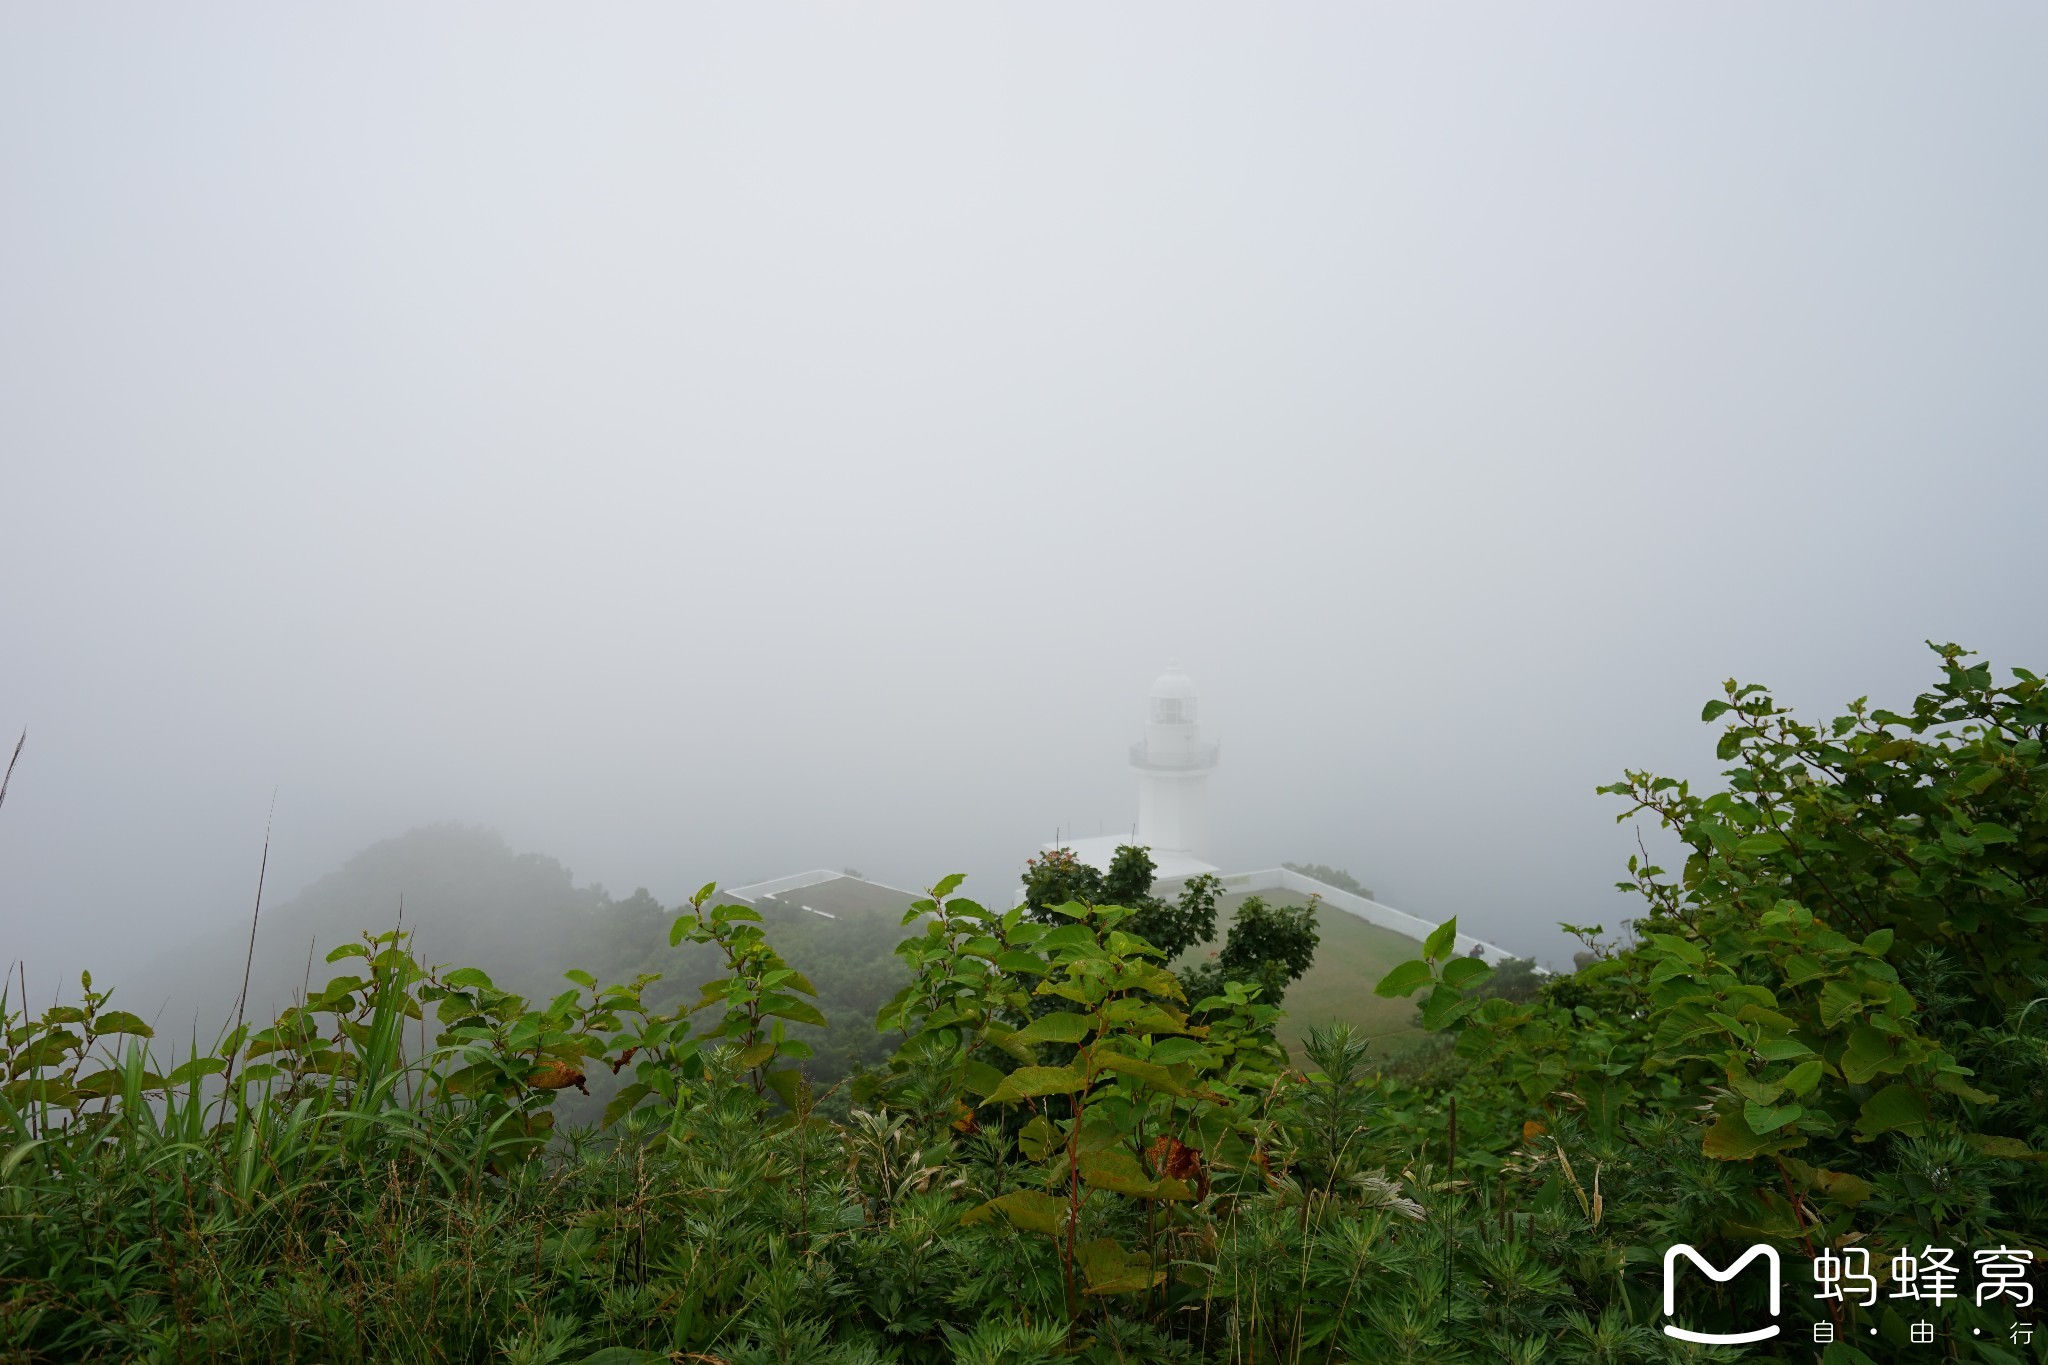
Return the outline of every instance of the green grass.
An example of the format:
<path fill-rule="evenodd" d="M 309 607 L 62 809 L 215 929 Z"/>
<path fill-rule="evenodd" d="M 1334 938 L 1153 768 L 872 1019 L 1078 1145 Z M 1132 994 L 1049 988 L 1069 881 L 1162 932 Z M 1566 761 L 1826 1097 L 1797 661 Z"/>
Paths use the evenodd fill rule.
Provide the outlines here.
<path fill-rule="evenodd" d="M 1278 1035 L 1297 1058 L 1300 1040 L 1310 1028 L 1341 1020 L 1375 1038 L 1375 1051 L 1383 1054 L 1424 1035 L 1415 1025 L 1415 1000 L 1382 998 L 1373 994 L 1373 987 L 1393 966 L 1421 955 L 1419 941 L 1369 923 L 1343 910 L 1325 905 L 1317 917 L 1320 936 L 1313 967 L 1285 994 L 1286 1015 Z M 1219 900 L 1216 940 L 1208 947 L 1189 953 L 1182 962 L 1194 962 L 1220 946 L 1236 913 L 1249 894 L 1256 894 L 1268 904 L 1297 905 L 1306 902 L 1306 895 L 1277 888 L 1272 891 L 1230 894 Z"/>

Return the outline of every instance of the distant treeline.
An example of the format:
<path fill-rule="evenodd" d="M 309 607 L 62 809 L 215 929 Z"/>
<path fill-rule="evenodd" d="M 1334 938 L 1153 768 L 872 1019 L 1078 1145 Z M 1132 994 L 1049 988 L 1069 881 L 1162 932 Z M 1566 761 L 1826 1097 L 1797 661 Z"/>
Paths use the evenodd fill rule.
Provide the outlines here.
<path fill-rule="evenodd" d="M 1315 863 L 1283 862 L 1282 867 L 1313 878 L 1335 888 L 1346 891 L 1369 900 L 1375 899 L 1373 891 L 1346 870 Z"/>

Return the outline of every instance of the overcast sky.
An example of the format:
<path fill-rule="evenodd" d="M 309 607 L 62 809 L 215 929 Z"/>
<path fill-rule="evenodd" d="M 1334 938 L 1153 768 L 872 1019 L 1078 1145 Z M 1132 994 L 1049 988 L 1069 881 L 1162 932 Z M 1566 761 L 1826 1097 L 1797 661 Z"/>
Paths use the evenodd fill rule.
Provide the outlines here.
<path fill-rule="evenodd" d="M 1925 637 L 2048 668 L 2041 552 L 2048 347 L 2048 12 L 2035 5 L 1195 5 L 487 5 L 8 5 L 0 24 L 0 731 L 30 734 L 0 817 L 0 951 L 44 979 L 246 917 L 273 790 L 269 900 L 284 898 L 366 843 L 430 820 L 485 824 L 623 895 L 847 864 L 906 885 L 965 869 L 970 891 L 1007 904 L 1020 860 L 1055 831 L 1127 828 L 1144 689 L 1171 658 L 1186 664 L 1224 754 L 1212 783 L 1216 860 L 1234 868 L 1310 859 L 1349 867 L 1402 908 L 1562 960 L 1555 922 L 1627 915 L 1611 886 L 1632 843 L 1594 787 L 1637 765 L 1704 779 L 1717 768 L 1698 708 L 1731 673 L 1820 714 L 1860 694 L 1900 704 L 1935 674 Z"/>

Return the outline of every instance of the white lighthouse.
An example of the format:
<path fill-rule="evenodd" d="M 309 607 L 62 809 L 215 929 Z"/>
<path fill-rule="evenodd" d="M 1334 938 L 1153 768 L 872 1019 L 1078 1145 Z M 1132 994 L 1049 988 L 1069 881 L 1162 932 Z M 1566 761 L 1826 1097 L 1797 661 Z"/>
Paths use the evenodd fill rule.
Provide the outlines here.
<path fill-rule="evenodd" d="M 1160 854 L 1196 858 L 1207 845 L 1207 778 L 1217 762 L 1218 744 L 1202 739 L 1197 710 L 1198 695 L 1193 684 L 1176 662 L 1154 682 L 1147 697 L 1144 738 L 1130 748 L 1130 764 L 1139 774 L 1137 842 Z"/>
<path fill-rule="evenodd" d="M 1219 758 L 1217 742 L 1203 738 L 1198 713 L 1198 695 L 1192 681 L 1175 662 L 1153 682 L 1146 699 L 1143 737 L 1128 748 L 1129 763 L 1139 776 L 1138 820 L 1128 833 L 1080 838 L 1064 837 L 1040 847 L 1042 852 L 1063 851 L 1091 867 L 1107 873 L 1119 847 L 1132 844 L 1148 848 L 1155 874 L 1152 894 L 1171 900 L 1188 879 L 1202 873 L 1217 874 L 1226 898 L 1222 907 L 1233 916 L 1243 897 L 1255 894 L 1287 898 L 1283 904 L 1299 904 L 1311 897 L 1328 911 L 1340 912 L 1423 943 L 1436 930 L 1436 922 L 1374 901 L 1369 893 L 1329 885 L 1288 864 L 1227 873 L 1201 856 L 1208 850 L 1207 781 Z M 1454 951 L 1478 956 L 1496 966 L 1512 955 L 1498 945 L 1459 933 Z M 1025 904 L 1025 890 L 1018 890 L 1017 905 Z"/>
<path fill-rule="evenodd" d="M 1217 761 L 1218 745 L 1202 737 L 1197 715 L 1197 692 L 1176 662 L 1153 683 L 1146 700 L 1146 722 L 1142 738 L 1129 749 L 1129 763 L 1139 776 L 1138 818 L 1133 834 L 1062 839 L 1044 849 L 1064 848 L 1089 865 L 1107 870 L 1118 846 L 1134 843 L 1149 849 L 1159 879 L 1180 878 L 1218 870 L 1199 855 L 1207 845 L 1207 778 Z"/>

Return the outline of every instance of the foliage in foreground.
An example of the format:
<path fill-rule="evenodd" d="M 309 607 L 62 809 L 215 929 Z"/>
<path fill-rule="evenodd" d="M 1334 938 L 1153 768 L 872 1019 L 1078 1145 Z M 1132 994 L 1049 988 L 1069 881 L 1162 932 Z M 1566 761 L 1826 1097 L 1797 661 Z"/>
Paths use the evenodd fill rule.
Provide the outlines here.
<path fill-rule="evenodd" d="M 424 966 L 395 932 L 335 952 L 346 973 L 266 1029 L 242 1029 L 158 1074 L 147 1025 L 87 987 L 83 1005 L 6 1018 L 0 1171 L 0 1360 L 920 1362 L 924 1361 L 1597 1362 L 1814 1358 L 1690 1346 L 1659 1334 L 1658 1254 L 1680 1240 L 1716 1254 L 1761 1238 L 1787 1254 L 1790 1320 L 1813 1317 L 1797 1271 L 1816 1248 L 1936 1243 L 2042 1248 L 2048 1115 L 2048 771 L 2040 757 L 2048 710 L 2031 674 L 2002 689 L 1950 649 L 1938 687 L 1900 716 L 1858 707 L 1828 730 L 1798 726 L 1755 687 L 1728 689 L 1725 791 L 1633 773 L 1615 790 L 1669 825 L 1689 850 L 1681 874 L 1631 867 L 1650 908 L 1633 943 L 1523 999 L 1488 988 L 1485 964 L 1450 956 L 1451 925 L 1380 989 L 1412 994 L 1451 1046 L 1381 1073 L 1348 1029 L 1318 1030 L 1298 1064 L 1279 1051 L 1264 983 L 1240 975 L 1193 999 L 1152 934 L 1194 932 L 1202 906 L 1049 897 L 1000 915 L 935 885 L 901 950 L 912 979 L 876 1023 L 903 1038 L 886 1068 L 859 1079 L 846 1122 L 823 1118 L 794 1025 L 818 1023 L 809 982 L 780 958 L 751 909 L 698 893 L 671 933 L 725 966 L 688 1006 L 650 1005 L 651 976 L 604 987 L 582 972 L 545 1004 L 500 991 L 481 971 Z M 1914 1358 L 2025 1359 L 1966 1301 Z M 1838 1363 L 1906 1349 L 1898 1313 L 1839 1307 Z M 595 1130 L 555 1132 L 557 1097 L 615 1071 L 624 1082 Z"/>

